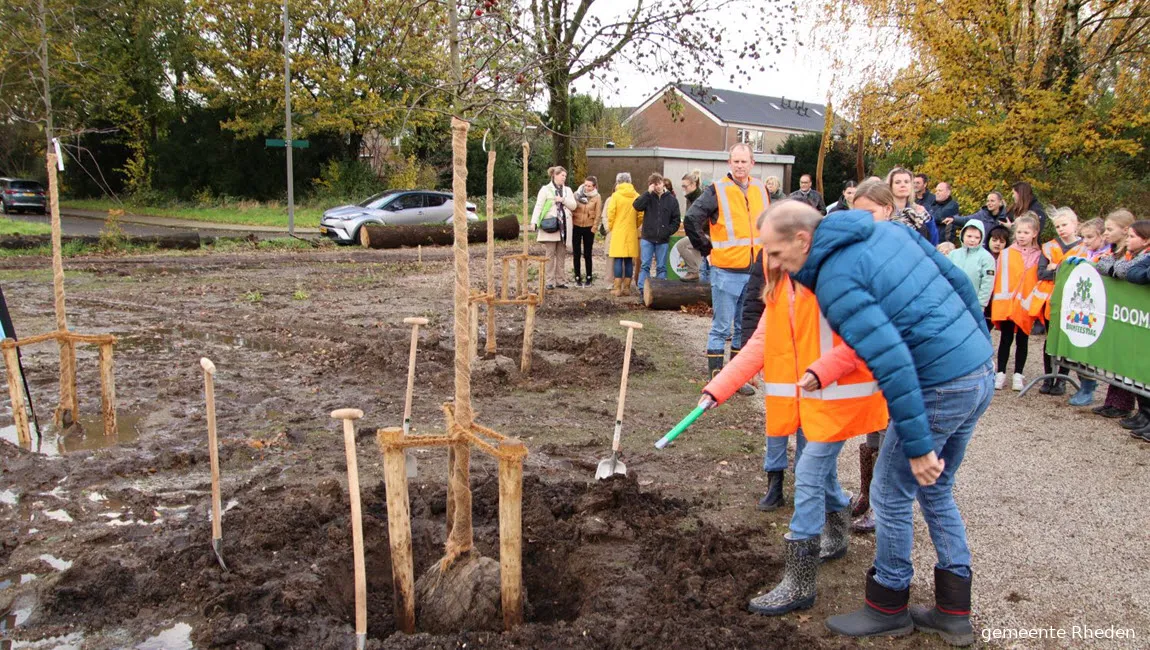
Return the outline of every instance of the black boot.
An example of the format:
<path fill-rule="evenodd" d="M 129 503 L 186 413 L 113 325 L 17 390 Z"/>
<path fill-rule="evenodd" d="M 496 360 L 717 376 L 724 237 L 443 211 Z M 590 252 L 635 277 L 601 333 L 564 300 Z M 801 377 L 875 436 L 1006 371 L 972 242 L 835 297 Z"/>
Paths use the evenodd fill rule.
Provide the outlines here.
<path fill-rule="evenodd" d="M 1147 416 L 1146 413 L 1140 410 L 1135 412 L 1132 416 L 1120 420 L 1119 424 L 1124 428 L 1130 430 L 1135 430 L 1143 428 L 1150 425 L 1150 417 Z"/>
<path fill-rule="evenodd" d="M 955 646 L 967 646 L 973 644 L 975 639 L 973 628 L 969 620 L 971 599 L 971 578 L 964 579 L 953 573 L 935 567 L 935 591 L 936 607 L 928 609 L 922 606 L 911 606 L 910 615 L 917 630 L 940 635 L 944 641 Z"/>
<path fill-rule="evenodd" d="M 1055 396 L 1062 396 L 1066 394 L 1065 379 L 1058 378 L 1053 381 L 1049 394 Z"/>
<path fill-rule="evenodd" d="M 819 537 L 814 537 L 802 540 L 792 540 L 789 533 L 784 538 L 786 546 L 785 570 L 783 579 L 773 590 L 750 601 L 749 608 L 751 612 L 771 616 L 782 615 L 794 610 L 807 609 L 813 606 L 816 596 L 816 579 L 819 549 Z"/>
<path fill-rule="evenodd" d="M 830 617 L 826 622 L 826 627 L 836 634 L 854 637 L 891 636 L 904 636 L 914 631 L 914 625 L 908 611 L 909 588 L 899 591 L 888 589 L 874 580 L 875 568 L 868 570 L 865 597 L 865 603 L 862 608 L 851 613 Z"/>
<path fill-rule="evenodd" d="M 1039 391 L 1042 394 L 1052 394 L 1053 380 L 1048 378 L 1043 380 L 1042 384 Z"/>
<path fill-rule="evenodd" d="M 775 510 L 785 505 L 785 499 L 783 491 L 783 486 L 784 470 L 768 471 L 768 489 L 766 495 L 759 500 L 757 507 L 759 511 L 767 512 Z"/>
<path fill-rule="evenodd" d="M 819 562 L 823 562 L 838 559 L 845 556 L 849 546 L 851 518 L 849 506 L 839 511 L 826 514 L 826 520 L 821 538 Z"/>
<path fill-rule="evenodd" d="M 724 356 L 722 352 L 715 353 L 713 352 L 707 352 L 707 357 L 709 377 L 712 379 L 720 373 L 724 365 Z"/>

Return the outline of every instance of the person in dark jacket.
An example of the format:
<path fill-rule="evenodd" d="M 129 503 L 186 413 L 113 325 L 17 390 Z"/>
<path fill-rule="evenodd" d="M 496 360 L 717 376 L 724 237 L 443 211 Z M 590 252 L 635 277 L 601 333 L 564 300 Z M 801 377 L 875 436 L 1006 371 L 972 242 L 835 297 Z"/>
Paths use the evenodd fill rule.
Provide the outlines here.
<path fill-rule="evenodd" d="M 994 394 L 991 339 L 974 289 L 966 275 L 935 250 L 934 246 L 900 223 L 876 222 L 868 211 L 846 211 L 823 218 L 810 208 L 785 202 L 769 209 L 761 231 L 765 254 L 798 282 L 812 289 L 831 329 L 867 363 L 886 399 L 892 420 L 877 461 L 870 496 L 876 515 L 876 553 L 873 567 L 868 571 L 863 609 L 831 618 L 825 623 L 832 632 L 849 636 L 900 636 L 918 630 L 943 634 L 951 643 L 973 643 L 974 635 L 970 620 L 971 557 L 965 527 L 953 497 L 956 475 L 977 423 Z M 938 556 L 935 568 L 935 608 L 908 610 L 914 528 L 913 504 L 917 498 L 930 509 L 926 521 Z"/>
<path fill-rule="evenodd" d="M 645 213 L 641 229 L 640 250 L 641 266 L 637 285 L 640 295 L 642 295 L 646 279 L 652 275 L 652 265 L 655 277 L 662 279 L 666 278 L 666 262 L 670 237 L 678 230 L 680 222 L 680 212 L 678 200 L 672 192 L 667 191 L 662 174 L 652 173 L 649 177 L 647 190 L 633 201 L 634 210 Z"/>
<path fill-rule="evenodd" d="M 822 215 L 826 213 L 826 208 L 825 201 L 821 194 L 816 190 L 812 189 L 813 182 L 810 174 L 802 174 L 800 178 L 800 189 L 792 193 L 789 198 L 797 200 L 807 204 L 819 211 Z"/>
<path fill-rule="evenodd" d="M 1009 232 L 1010 217 L 1002 196 L 998 191 L 992 191 L 987 195 L 985 204 L 980 210 L 973 214 L 964 216 L 954 216 L 949 224 L 943 224 L 951 228 L 961 231 L 972 218 L 981 221 L 987 234 L 982 245 L 990 251 L 990 236 L 994 231 L 996 227 L 1005 227 Z"/>
<path fill-rule="evenodd" d="M 1040 239 L 1048 221 L 1048 217 L 1041 204 L 1035 196 L 1029 183 L 1020 181 L 1015 183 L 1012 187 L 1012 203 L 1008 211 L 1008 219 L 1007 226 L 1012 225 L 1013 220 L 1032 212 L 1039 217 L 1040 227 L 1039 233 Z"/>
<path fill-rule="evenodd" d="M 764 184 L 767 189 L 769 198 L 772 203 L 783 200 L 786 196 L 781 189 L 781 182 L 779 178 L 775 176 L 767 176 L 764 180 Z"/>
<path fill-rule="evenodd" d="M 857 189 L 857 185 L 855 181 L 847 181 L 845 185 L 841 196 L 839 200 L 827 207 L 827 214 L 853 209 L 853 200 Z"/>
<path fill-rule="evenodd" d="M 953 220 L 959 213 L 959 205 L 952 195 L 950 184 L 941 180 L 936 186 L 933 196 L 933 201 L 927 208 L 933 219 L 940 229 L 939 242 L 953 242 L 956 231 L 953 224 Z"/>
<path fill-rule="evenodd" d="M 914 203 L 922 206 L 929 212 L 931 211 L 936 199 L 934 195 L 928 190 L 929 177 L 923 173 L 917 173 L 913 175 L 912 185 L 914 192 Z"/>

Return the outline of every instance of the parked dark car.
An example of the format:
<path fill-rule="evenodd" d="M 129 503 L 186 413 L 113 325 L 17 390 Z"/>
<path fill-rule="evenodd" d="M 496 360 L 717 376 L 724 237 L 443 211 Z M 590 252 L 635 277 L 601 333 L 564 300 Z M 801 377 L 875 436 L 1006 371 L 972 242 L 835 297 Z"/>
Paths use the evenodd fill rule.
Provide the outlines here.
<path fill-rule="evenodd" d="M 358 242 L 360 227 L 367 225 L 451 224 L 453 214 L 452 194 L 448 192 L 417 190 L 389 190 L 373 196 L 357 205 L 345 205 L 325 211 L 320 223 L 320 233 L 342 244 Z M 467 221 L 477 221 L 476 205 L 467 201 Z"/>
<path fill-rule="evenodd" d="M 47 202 L 45 188 L 38 182 L 33 180 L 9 178 L 0 178 L 0 207 L 5 214 L 11 214 L 17 212 L 33 212 L 43 215 L 47 210 Z"/>

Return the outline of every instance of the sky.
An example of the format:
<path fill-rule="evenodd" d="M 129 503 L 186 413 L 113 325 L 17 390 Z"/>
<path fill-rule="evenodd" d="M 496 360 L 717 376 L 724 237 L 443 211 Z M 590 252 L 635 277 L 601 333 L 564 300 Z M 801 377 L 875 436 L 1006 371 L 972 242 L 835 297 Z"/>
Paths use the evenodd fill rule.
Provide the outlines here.
<path fill-rule="evenodd" d="M 825 103 L 831 80 L 827 57 L 820 55 L 813 38 L 814 22 L 809 16 L 800 16 L 791 43 L 802 42 L 803 46 L 795 45 L 772 58 L 773 67 L 763 72 L 753 71 L 744 81 L 741 89 L 730 81 L 730 76 L 738 73 L 735 64 L 715 68 L 705 79 L 685 79 L 684 81 L 699 81 L 712 88 L 735 90 L 756 94 L 779 96 L 821 104 Z M 674 75 L 669 73 L 662 74 L 636 70 L 632 65 L 615 65 L 614 73 L 619 75 L 619 84 L 602 85 L 593 89 L 576 88 L 580 93 L 587 92 L 599 95 L 607 106 L 638 106 L 666 84 L 674 81 Z M 736 32 L 739 17 L 733 15 L 717 17 L 726 24 L 723 31 Z M 627 3 L 612 4 L 616 10 Z"/>

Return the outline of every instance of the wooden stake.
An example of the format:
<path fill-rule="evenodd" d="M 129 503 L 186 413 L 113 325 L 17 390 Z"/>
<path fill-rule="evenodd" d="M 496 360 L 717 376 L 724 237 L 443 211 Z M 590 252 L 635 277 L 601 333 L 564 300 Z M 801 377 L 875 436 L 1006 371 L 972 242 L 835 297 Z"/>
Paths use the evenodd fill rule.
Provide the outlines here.
<path fill-rule="evenodd" d="M 530 373 L 532 363 L 533 331 L 535 320 L 535 312 L 536 308 L 534 303 L 527 304 L 523 336 L 523 344 L 521 356 L 521 373 L 526 374 Z"/>
<path fill-rule="evenodd" d="M 447 490 L 445 539 L 450 539 L 454 527 L 455 509 L 455 494 L 454 485 L 452 480 L 455 470 L 456 463 L 455 446 L 453 445 L 448 447 L 448 455 Z"/>
<path fill-rule="evenodd" d="M 419 327 L 428 324 L 428 319 L 417 317 L 404 318 L 404 323 L 412 325 L 412 330 L 409 357 L 409 363 L 403 422 L 403 433 L 406 435 L 410 433 L 415 368 L 417 352 Z"/>
<path fill-rule="evenodd" d="M 218 558 L 222 568 L 227 572 L 227 568 L 222 557 L 222 517 L 219 461 L 218 456 L 218 443 L 214 394 L 214 376 L 216 369 L 213 362 L 206 358 L 200 358 L 200 364 L 204 371 L 206 412 L 208 431 L 208 440 L 211 476 L 211 487 L 212 547 Z M 101 345 L 101 369 L 103 369 L 104 353 Z M 111 362 L 111 357 L 109 353 L 108 358 L 109 367 Z"/>
<path fill-rule="evenodd" d="M 470 344 L 469 348 L 471 361 L 473 364 L 477 357 L 478 339 L 479 303 L 472 301 L 469 305 Z"/>
<path fill-rule="evenodd" d="M 527 453 L 525 446 L 517 439 L 509 438 L 500 442 L 499 451 L 506 456 L 499 459 L 499 503 L 501 599 L 505 631 L 523 623 L 522 554 L 522 491 L 523 459 Z"/>
<path fill-rule="evenodd" d="M 500 291 L 501 299 L 506 300 L 508 299 L 508 293 L 509 277 L 511 261 L 510 259 L 504 258 L 502 261 L 502 285 Z"/>
<path fill-rule="evenodd" d="M 115 395 L 115 387 L 113 357 L 113 343 L 105 343 L 99 345 L 99 366 L 101 382 L 101 407 L 104 423 L 105 435 L 115 435 L 117 431 L 117 419 Z"/>
<path fill-rule="evenodd" d="M 422 265 L 422 246 L 418 244 L 417 249 L 417 262 Z"/>
<path fill-rule="evenodd" d="M 493 299 L 489 298 L 486 307 L 487 325 L 487 329 L 485 351 L 490 354 L 495 354 L 497 343 L 496 328 L 496 308 Z"/>
<path fill-rule="evenodd" d="M 404 436 L 401 428 L 382 428 L 377 434 L 383 452 L 389 535 L 394 591 L 394 614 L 397 628 L 408 635 L 415 632 L 415 600 L 413 559 L 411 537 L 410 510 L 403 450 L 394 446 Z"/>
<path fill-rule="evenodd" d="M 360 409 L 339 409 L 331 413 L 331 418 L 342 420 L 347 464 L 349 492 L 351 508 L 356 609 L 356 624 L 357 646 L 362 649 L 366 643 L 367 621 L 367 596 L 360 495 L 355 438 L 354 422 L 364 416 Z M 398 454 L 400 475 L 404 483 L 405 497 L 406 491 L 404 460 L 402 452 Z M 393 516 L 389 500 L 389 520 Z"/>
<path fill-rule="evenodd" d="M 51 217 L 51 233 L 53 253 L 52 262 L 55 312 L 57 331 L 67 333 L 64 281 L 64 274 L 62 262 L 61 226 L 58 201 L 57 158 L 55 153 L 48 153 L 47 158 L 47 167 L 49 191 L 49 205 Z M 76 387 L 76 360 L 74 343 L 66 338 L 59 338 L 60 360 L 60 404 L 55 413 L 55 423 L 61 427 L 68 427 L 75 421 L 79 408 Z"/>
<path fill-rule="evenodd" d="M 4 339 L 3 354 L 5 364 L 12 410 L 19 444 L 22 448 L 31 449 L 30 429 L 24 396 L 22 378 L 20 370 L 17 347 L 12 339 Z"/>

